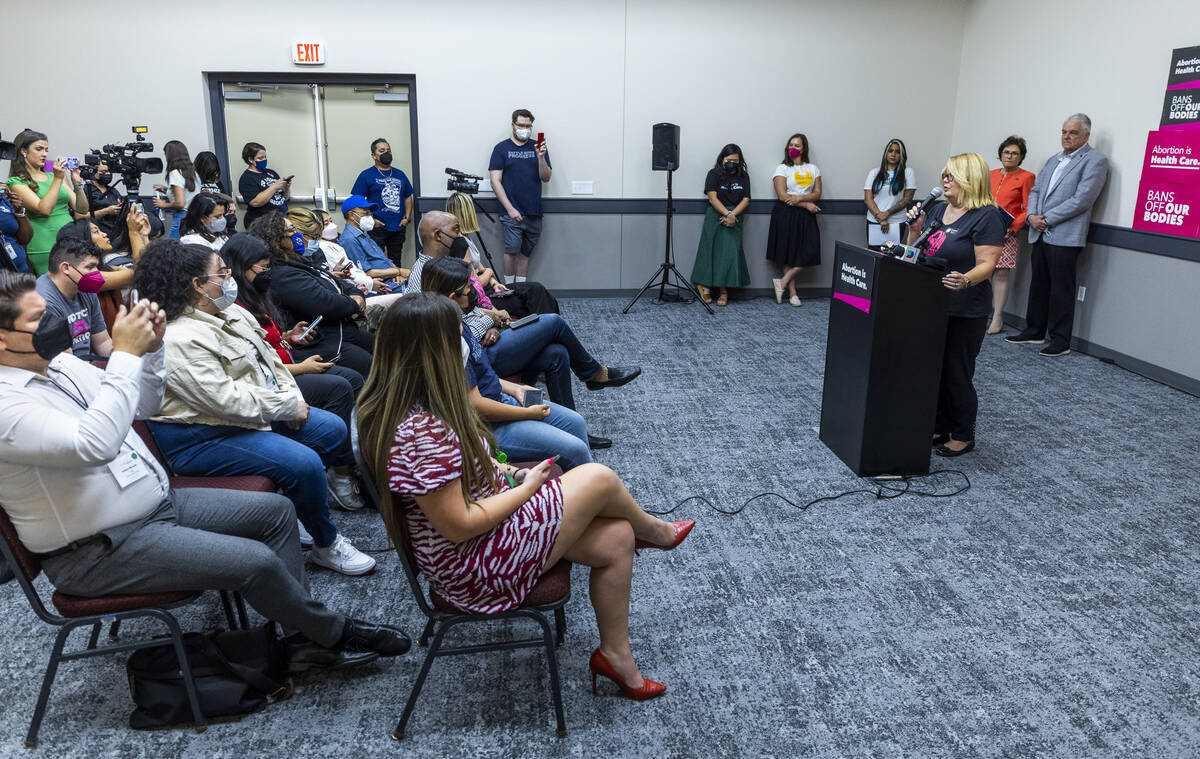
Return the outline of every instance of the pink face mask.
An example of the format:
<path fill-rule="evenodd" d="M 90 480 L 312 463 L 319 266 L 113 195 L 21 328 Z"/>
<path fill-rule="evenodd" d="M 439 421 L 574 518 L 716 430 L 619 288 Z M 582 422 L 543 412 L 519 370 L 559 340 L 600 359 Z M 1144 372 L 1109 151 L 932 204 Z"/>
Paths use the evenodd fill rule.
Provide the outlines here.
<path fill-rule="evenodd" d="M 103 276 L 100 271 L 93 271 L 85 274 L 72 265 L 72 268 L 82 276 L 76 283 L 78 290 L 84 293 L 97 293 L 101 291 L 105 283 Z"/>
<path fill-rule="evenodd" d="M 802 151 L 798 148 L 792 147 L 788 147 L 787 152 L 789 157 L 794 160 L 800 157 Z"/>

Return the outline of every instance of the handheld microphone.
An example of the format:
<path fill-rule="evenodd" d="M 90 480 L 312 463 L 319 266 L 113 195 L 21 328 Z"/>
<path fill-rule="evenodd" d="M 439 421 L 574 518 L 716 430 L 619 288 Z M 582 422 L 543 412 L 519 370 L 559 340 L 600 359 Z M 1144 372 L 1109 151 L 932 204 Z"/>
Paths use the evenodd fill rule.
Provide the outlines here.
<path fill-rule="evenodd" d="M 448 167 L 444 169 L 446 174 L 466 179 L 475 180 L 482 180 L 483 177 L 471 174 Z"/>
<path fill-rule="evenodd" d="M 924 211 L 943 195 L 943 191 L 940 186 L 932 188 L 927 197 L 916 207 L 917 213 L 914 217 Z"/>

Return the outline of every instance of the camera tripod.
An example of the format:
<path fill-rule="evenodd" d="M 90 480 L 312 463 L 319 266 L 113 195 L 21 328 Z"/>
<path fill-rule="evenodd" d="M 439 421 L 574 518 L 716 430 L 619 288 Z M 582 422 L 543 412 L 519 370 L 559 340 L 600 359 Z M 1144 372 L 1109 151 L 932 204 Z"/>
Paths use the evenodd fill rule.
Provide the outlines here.
<path fill-rule="evenodd" d="M 689 280 L 679 271 L 672 261 L 673 247 L 672 222 L 674 213 L 672 187 L 673 169 L 667 169 L 667 180 L 666 234 L 665 243 L 664 261 L 641 289 L 623 309 L 622 314 L 628 313 L 633 306 L 646 292 L 657 284 L 659 291 L 658 302 L 672 301 L 679 302 L 691 302 L 683 296 L 678 291 L 685 290 L 711 314 L 715 314 L 713 310 L 701 297 L 699 293 Z M 667 286 L 675 289 L 671 297 L 667 297 L 666 290 Z M 680 284 L 671 283 L 670 279 L 673 274 Z"/>

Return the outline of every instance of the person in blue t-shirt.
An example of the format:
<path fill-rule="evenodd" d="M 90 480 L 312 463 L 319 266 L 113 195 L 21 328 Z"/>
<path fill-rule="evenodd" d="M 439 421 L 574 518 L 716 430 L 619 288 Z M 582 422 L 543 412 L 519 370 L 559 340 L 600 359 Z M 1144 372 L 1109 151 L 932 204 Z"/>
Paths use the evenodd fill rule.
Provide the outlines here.
<path fill-rule="evenodd" d="M 529 258 L 540 237 L 542 220 L 541 185 L 550 181 L 552 169 L 545 141 L 530 143 L 534 118 L 531 112 L 525 109 L 517 109 L 512 114 L 512 137 L 501 142 L 494 147 L 489 164 L 490 183 L 502 207 L 499 219 L 505 230 L 504 280 L 506 284 L 526 281 Z"/>
<path fill-rule="evenodd" d="M 7 269 L 20 272 L 29 272 L 28 264 L 24 245 L 32 239 L 33 229 L 27 217 L 23 204 L 19 198 L 8 194 L 7 187 L 0 190 L 0 269 Z"/>
<path fill-rule="evenodd" d="M 402 266 L 401 255 L 407 228 L 411 221 L 413 212 L 414 190 L 408 178 L 403 171 L 392 166 L 393 156 L 389 143 L 382 137 L 371 142 L 371 154 L 374 164 L 360 173 L 352 188 L 352 194 L 364 197 L 375 206 L 374 214 L 376 225 L 369 234 L 396 267 Z"/>

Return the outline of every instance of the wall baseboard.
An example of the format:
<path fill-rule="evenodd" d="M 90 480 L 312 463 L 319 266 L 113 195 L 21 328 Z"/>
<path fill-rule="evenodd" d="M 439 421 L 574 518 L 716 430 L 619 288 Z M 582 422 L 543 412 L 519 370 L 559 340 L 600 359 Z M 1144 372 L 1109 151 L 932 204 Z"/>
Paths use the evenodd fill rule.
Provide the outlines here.
<path fill-rule="evenodd" d="M 565 298 L 631 298 L 639 291 L 635 289 L 556 289 L 552 292 L 556 297 Z M 759 297 L 774 298 L 773 289 L 752 288 L 732 288 L 731 297 L 732 301 L 745 300 Z M 802 299 L 826 299 L 830 297 L 831 288 L 807 287 L 809 288 L 798 287 L 798 296 Z M 639 303 L 656 298 L 655 288 L 651 288 Z"/>
<path fill-rule="evenodd" d="M 1200 397 L 1200 379 L 1193 378 L 1078 337 L 1071 337 L 1071 350 L 1085 354 L 1132 372 L 1151 380 L 1171 387 L 1194 396 Z M 1005 311 L 1005 324 L 1020 330 L 1025 329 L 1026 321 L 1024 317 Z"/>

